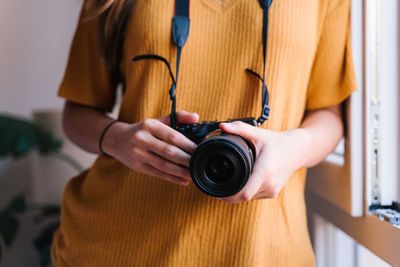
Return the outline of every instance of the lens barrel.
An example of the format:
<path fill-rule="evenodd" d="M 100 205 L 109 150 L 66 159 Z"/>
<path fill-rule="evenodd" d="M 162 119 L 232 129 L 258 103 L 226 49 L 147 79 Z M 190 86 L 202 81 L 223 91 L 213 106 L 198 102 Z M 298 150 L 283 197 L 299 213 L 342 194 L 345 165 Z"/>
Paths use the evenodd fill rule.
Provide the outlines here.
<path fill-rule="evenodd" d="M 197 187 L 205 193 L 214 197 L 225 197 L 233 195 L 237 193 L 245 186 L 253 168 L 255 154 L 253 148 L 244 139 L 237 135 L 220 132 L 220 135 L 208 137 L 200 143 L 192 155 L 190 163 L 190 172 L 193 180 Z"/>

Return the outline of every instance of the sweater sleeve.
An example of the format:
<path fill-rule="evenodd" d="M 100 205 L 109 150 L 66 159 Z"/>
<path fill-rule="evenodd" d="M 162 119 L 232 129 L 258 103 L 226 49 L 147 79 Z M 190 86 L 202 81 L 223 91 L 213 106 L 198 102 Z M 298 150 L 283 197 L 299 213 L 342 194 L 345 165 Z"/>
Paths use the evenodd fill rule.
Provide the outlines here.
<path fill-rule="evenodd" d="M 69 53 L 69 57 L 64 76 L 58 91 L 58 96 L 62 97 L 69 101 L 107 111 L 111 111 L 115 100 L 115 91 L 112 87 L 107 73 L 103 58 L 100 56 L 97 41 L 97 19 L 86 20 L 84 8 L 83 7 Z"/>
<path fill-rule="evenodd" d="M 328 2 L 328 6 L 324 20 L 320 37 L 307 91 L 307 96 L 306 109 L 317 109 L 332 106 L 340 103 L 348 97 L 351 93 L 357 89 L 352 56 L 350 32 L 350 0 L 334 0 Z"/>

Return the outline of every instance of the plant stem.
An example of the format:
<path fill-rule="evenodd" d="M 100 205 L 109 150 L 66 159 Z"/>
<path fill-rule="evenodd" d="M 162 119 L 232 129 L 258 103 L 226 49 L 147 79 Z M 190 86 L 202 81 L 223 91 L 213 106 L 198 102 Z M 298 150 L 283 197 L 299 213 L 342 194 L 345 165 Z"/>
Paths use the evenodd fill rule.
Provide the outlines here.
<path fill-rule="evenodd" d="M 44 209 L 51 207 L 60 207 L 60 204 L 56 203 L 28 203 L 27 205 L 27 209 L 28 211 L 32 211 Z"/>
<path fill-rule="evenodd" d="M 69 164 L 76 170 L 79 172 L 82 172 L 84 169 L 78 162 L 69 155 L 64 153 L 60 151 L 56 151 L 49 154 L 56 158 L 65 162 Z"/>

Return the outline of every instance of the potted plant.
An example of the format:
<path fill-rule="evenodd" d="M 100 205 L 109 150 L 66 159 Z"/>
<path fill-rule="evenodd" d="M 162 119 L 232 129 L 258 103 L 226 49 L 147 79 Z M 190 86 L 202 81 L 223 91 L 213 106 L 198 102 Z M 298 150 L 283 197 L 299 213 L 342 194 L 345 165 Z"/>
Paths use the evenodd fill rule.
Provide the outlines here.
<path fill-rule="evenodd" d="M 23 157 L 33 150 L 37 150 L 40 155 L 52 156 L 64 161 L 69 164 L 78 171 L 82 171 L 83 169 L 78 162 L 68 155 L 61 151 L 62 142 L 52 134 L 34 122 L 26 119 L 7 114 L 0 114 L 0 158 L 6 158 L 17 159 Z M 27 202 L 25 194 L 19 194 L 11 199 L 6 206 L 0 209 L 0 237 L 7 248 L 12 246 L 18 233 L 20 227 L 19 216 L 28 212 L 32 212 L 33 216 L 33 223 L 40 225 L 41 228 L 38 235 L 33 239 L 33 244 L 39 256 L 41 266 L 48 266 L 51 264 L 50 255 L 50 248 L 53 234 L 59 224 L 60 206 L 53 204 L 33 204 Z M 0 262 L 1 264 L 4 249 L 0 243 Z"/>

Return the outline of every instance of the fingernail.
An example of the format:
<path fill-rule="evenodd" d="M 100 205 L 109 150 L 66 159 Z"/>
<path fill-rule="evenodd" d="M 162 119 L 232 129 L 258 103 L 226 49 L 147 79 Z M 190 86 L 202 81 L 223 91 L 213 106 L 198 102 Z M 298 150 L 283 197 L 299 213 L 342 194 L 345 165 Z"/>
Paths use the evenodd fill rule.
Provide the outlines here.
<path fill-rule="evenodd" d="M 226 129 L 231 129 L 231 124 L 227 123 L 223 123 L 219 124 L 221 125 Z"/>

